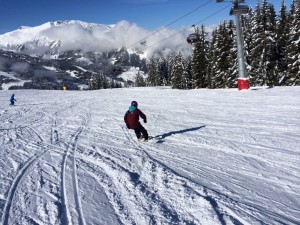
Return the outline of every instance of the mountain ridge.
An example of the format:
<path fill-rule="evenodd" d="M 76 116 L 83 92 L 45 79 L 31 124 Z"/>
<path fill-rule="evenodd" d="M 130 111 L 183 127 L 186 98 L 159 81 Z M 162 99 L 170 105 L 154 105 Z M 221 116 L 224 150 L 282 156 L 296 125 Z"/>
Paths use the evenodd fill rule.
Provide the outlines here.
<path fill-rule="evenodd" d="M 79 20 L 58 20 L 53 22 L 49 22 L 33 27 L 23 26 L 18 29 L 0 35 L 0 49 L 9 51 L 20 52 L 31 55 L 48 55 L 54 52 L 54 54 L 71 50 L 81 50 L 85 52 L 104 52 L 124 48 L 130 51 L 149 52 L 148 57 L 155 55 L 162 55 L 166 57 L 171 53 L 180 51 L 186 57 L 190 55 L 192 48 L 186 42 L 186 38 L 189 33 L 188 31 L 184 32 L 166 28 L 161 28 L 155 32 L 146 30 L 137 25 L 124 20 L 111 25 L 84 22 Z M 167 38 L 172 36 L 172 39 Z M 174 31 L 176 35 L 174 37 Z"/>
<path fill-rule="evenodd" d="M 31 54 L 35 54 L 39 53 L 44 54 L 54 49 L 57 51 L 75 50 L 67 47 L 64 48 L 64 46 L 68 45 L 68 42 L 72 41 L 68 34 L 73 31 L 73 33 L 81 34 L 85 36 L 89 34 L 96 37 L 100 33 L 104 33 L 110 31 L 114 25 L 108 25 L 84 22 L 79 20 L 60 20 L 52 22 L 47 22 L 38 26 L 31 27 L 27 26 L 23 26 L 16 30 L 0 35 L 0 47 L 4 50 L 14 51 L 19 52 L 21 51 L 25 53 Z M 74 44 L 75 49 L 79 47 Z"/>
<path fill-rule="evenodd" d="M 23 26 L 16 30 L 0 35 L 0 73 L 0 90 L 4 84 L 11 89 L 33 88 L 40 89 L 60 89 L 64 86 L 68 86 L 70 90 L 83 85 L 88 86 L 91 79 L 95 74 L 106 76 L 108 80 L 112 81 L 112 79 L 122 83 L 123 86 L 132 85 L 137 74 L 147 77 L 147 69 L 146 60 L 154 55 L 167 57 L 172 53 L 179 51 L 186 55 L 189 55 L 192 47 L 187 44 L 185 35 L 181 33 L 170 41 L 166 42 L 160 41 L 166 39 L 165 37 L 172 34 L 174 37 L 174 30 L 165 29 L 161 29 L 154 34 L 126 21 L 121 21 L 113 25 L 108 25 L 84 22 L 79 20 L 57 20 L 59 21 L 49 22 L 33 27 Z M 27 81 L 21 86 L 17 85 L 11 86 L 8 84 L 13 80 Z"/>

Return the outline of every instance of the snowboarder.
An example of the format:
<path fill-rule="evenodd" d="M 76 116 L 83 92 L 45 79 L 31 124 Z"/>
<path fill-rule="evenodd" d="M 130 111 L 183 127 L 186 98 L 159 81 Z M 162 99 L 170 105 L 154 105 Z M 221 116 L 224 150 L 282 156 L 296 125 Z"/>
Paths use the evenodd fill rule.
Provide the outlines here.
<path fill-rule="evenodd" d="M 14 102 L 17 101 L 14 97 L 14 94 L 13 94 L 10 99 L 10 105 L 14 105 Z"/>
<path fill-rule="evenodd" d="M 134 129 L 136 135 L 138 139 L 144 138 L 144 140 L 148 140 L 148 134 L 147 130 L 143 127 L 139 121 L 139 117 L 141 117 L 143 119 L 144 123 L 147 123 L 147 119 L 145 114 L 139 109 L 136 107 L 138 107 L 138 103 L 136 101 L 132 101 L 128 111 L 126 113 L 124 117 L 124 120 L 128 129 Z"/>

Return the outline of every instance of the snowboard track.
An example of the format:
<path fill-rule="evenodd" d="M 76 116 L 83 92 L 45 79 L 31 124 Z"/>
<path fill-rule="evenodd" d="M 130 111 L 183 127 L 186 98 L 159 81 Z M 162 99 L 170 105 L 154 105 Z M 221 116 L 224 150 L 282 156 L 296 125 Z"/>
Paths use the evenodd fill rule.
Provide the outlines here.
<path fill-rule="evenodd" d="M 240 202 L 227 195 L 220 192 L 214 189 L 198 183 L 190 178 L 178 173 L 171 168 L 166 165 L 153 157 L 149 152 L 157 151 L 157 147 L 151 147 L 151 145 L 143 144 L 143 142 L 139 142 L 134 140 L 134 139 L 125 127 L 121 126 L 125 135 L 130 142 L 134 145 L 136 149 L 143 150 L 141 151 L 154 162 L 160 165 L 168 170 L 175 175 L 185 180 L 191 185 L 186 187 L 194 191 L 200 196 L 207 200 L 211 204 L 217 215 L 221 224 L 226 224 L 225 218 L 228 217 L 233 224 L 243 224 L 243 221 L 240 221 L 239 216 L 235 214 L 236 208 L 232 207 L 232 205 L 239 205 L 239 212 L 247 217 L 249 217 L 261 224 L 269 224 L 261 219 L 262 214 L 270 220 L 280 224 L 288 222 L 295 224 L 299 222 L 279 213 L 268 211 L 261 210 L 260 205 L 255 205 L 249 204 L 245 202 Z M 200 192 L 196 190 L 200 186 L 202 190 Z M 204 194 L 199 193 L 203 192 Z"/>
<path fill-rule="evenodd" d="M 95 165 L 91 166 L 93 162 L 85 162 L 82 158 L 82 164 L 85 166 L 86 170 L 98 177 L 97 181 L 98 180 L 102 180 L 101 186 L 105 186 L 105 189 L 110 191 L 106 193 L 113 203 L 114 209 L 118 212 L 117 215 L 122 215 L 122 218 L 118 218 L 125 224 L 135 224 L 134 217 L 135 216 L 130 213 L 130 209 L 126 207 L 122 200 L 123 196 L 116 192 L 117 187 L 112 188 L 114 182 L 112 177 L 109 177 L 109 172 L 105 173 L 105 175 L 98 172 L 106 169 L 119 171 L 122 175 L 121 174 L 122 179 L 121 182 L 129 195 L 134 196 L 136 202 L 139 202 L 139 196 L 145 197 L 147 204 L 145 205 L 138 205 L 144 212 L 151 212 L 151 204 L 158 205 L 162 214 L 166 218 L 170 218 L 170 224 L 177 224 L 179 221 L 179 216 L 174 209 L 164 202 L 164 200 L 149 187 L 146 183 L 142 182 L 139 178 L 139 174 L 131 171 L 109 158 L 98 153 L 95 153 L 94 156 L 97 160 L 100 165 Z M 147 215 L 151 220 L 150 224 L 157 224 L 154 216 L 150 213 Z M 184 224 L 195 224 L 190 221 L 184 220 Z M 140 193 L 137 196 L 136 193 Z"/>
<path fill-rule="evenodd" d="M 81 205 L 81 200 L 79 192 L 76 163 L 76 153 L 79 137 L 82 132 L 89 122 L 91 115 L 89 112 L 86 117 L 81 116 L 82 123 L 75 133 L 71 135 L 71 140 L 68 144 L 66 149 L 64 153 L 61 168 L 61 196 L 62 210 L 61 219 L 63 224 L 72 224 L 71 219 L 74 219 L 74 216 L 71 216 L 70 209 L 71 208 L 69 204 L 67 191 L 66 176 L 66 172 L 68 164 L 67 160 L 70 158 L 72 163 L 71 170 L 72 184 L 74 192 L 73 195 L 75 203 L 75 209 L 77 213 L 77 220 L 79 225 L 85 225 L 85 222 L 83 212 Z"/>
<path fill-rule="evenodd" d="M 135 141 L 134 139 L 125 127 L 121 126 L 126 137 L 134 146 L 137 151 L 141 152 L 141 153 L 145 159 L 145 160 L 149 160 L 153 165 L 157 165 L 163 168 L 167 174 L 171 174 L 179 179 L 184 181 L 184 185 L 186 189 L 198 196 L 204 199 L 209 203 L 216 214 L 220 223 L 223 225 L 227 224 L 226 223 L 225 218 L 223 217 L 228 216 L 230 220 L 236 224 L 241 224 L 237 219 L 223 211 L 223 209 L 219 207 L 218 202 L 214 197 L 208 194 L 208 188 L 199 184 L 196 183 L 188 178 L 184 176 L 183 176 L 166 165 L 153 157 L 148 151 L 152 152 L 157 150 L 157 148 L 149 146 L 145 143 L 139 142 Z"/>
<path fill-rule="evenodd" d="M 4 208 L 2 216 L 2 225 L 8 225 L 9 223 L 9 218 L 12 205 L 14 202 L 14 197 L 18 189 L 18 188 L 22 181 L 30 172 L 32 167 L 34 167 L 39 159 L 41 159 L 44 155 L 50 151 L 51 151 L 53 146 L 47 146 L 47 144 L 43 143 L 44 145 L 48 147 L 45 151 L 39 154 L 37 154 L 29 158 L 21 167 L 14 178 L 14 179 L 9 189 Z"/>
<path fill-rule="evenodd" d="M 68 145 L 67 149 L 60 146 L 57 138 L 54 142 L 53 133 L 53 129 L 51 132 L 50 143 L 46 143 L 38 133 L 32 126 L 37 126 L 37 122 L 40 124 L 39 120 L 46 114 L 42 113 L 40 118 L 34 120 L 30 119 L 25 126 L 15 126 L 11 123 L 9 128 L 1 128 L 0 131 L 5 132 L 14 146 L 17 144 L 21 145 L 23 148 L 32 147 L 37 151 L 33 156 L 29 157 L 27 161 L 20 164 L 19 168 L 15 175 L 7 192 L 7 197 L 3 208 L 1 220 L 1 225 L 6 225 L 10 224 L 9 220 L 12 206 L 13 206 L 15 196 L 22 182 L 33 170 L 33 169 L 40 159 L 46 154 L 53 151 L 60 154 L 63 154 L 63 162 L 61 171 L 65 171 L 66 166 L 66 162 L 70 152 L 71 152 L 73 157 L 72 181 L 74 191 L 75 208 L 77 212 L 79 225 L 85 225 L 84 219 L 81 207 L 76 170 L 76 160 L 75 153 L 79 136 L 87 125 L 92 114 L 88 113 L 86 117 L 80 116 L 82 124 L 72 136 L 71 134 L 72 140 Z M 67 109 L 73 109 L 76 105 L 72 104 L 66 108 L 65 107 L 55 112 L 55 117 L 52 116 L 52 121 L 56 128 L 56 116 Z M 23 108 L 17 112 L 21 118 L 27 111 Z M 61 196 L 62 200 L 66 200 L 65 189 L 62 190 Z M 67 218 L 66 213 L 62 213 L 58 211 L 62 218 Z M 65 180 L 60 181 L 63 188 Z M 29 222 L 33 219 L 26 217 Z M 68 218 L 64 221 L 68 222 Z M 60 205 L 57 205 L 59 210 Z M 65 176 L 62 174 L 61 178 Z"/>

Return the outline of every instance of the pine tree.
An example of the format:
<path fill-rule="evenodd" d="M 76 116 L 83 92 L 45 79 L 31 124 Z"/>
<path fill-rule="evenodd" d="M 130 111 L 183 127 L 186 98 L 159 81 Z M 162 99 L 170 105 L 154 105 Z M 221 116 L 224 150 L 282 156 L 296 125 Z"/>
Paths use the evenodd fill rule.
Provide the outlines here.
<path fill-rule="evenodd" d="M 173 68 L 175 57 L 175 56 L 172 52 L 169 56 L 167 62 L 168 60 L 168 84 L 171 84 L 171 73 Z"/>
<path fill-rule="evenodd" d="M 135 87 L 142 87 L 146 86 L 146 84 L 143 77 L 140 73 L 139 71 L 138 74 L 137 73 L 136 78 L 134 84 Z"/>
<path fill-rule="evenodd" d="M 91 77 L 90 81 L 89 79 L 89 89 L 91 90 L 95 90 L 100 89 L 98 87 L 97 78 L 98 74 L 93 74 Z"/>
<path fill-rule="evenodd" d="M 234 55 L 234 52 L 231 52 L 234 45 L 233 42 L 234 42 L 233 38 L 234 34 L 231 28 L 231 35 L 228 31 L 226 21 L 224 21 L 218 28 L 215 33 L 215 37 L 213 45 L 213 54 L 214 60 L 212 68 L 214 72 L 212 79 L 214 89 L 215 88 L 220 88 L 229 87 L 233 86 L 236 75 L 233 71 L 234 71 L 233 65 L 235 64 L 236 58 Z M 231 27 L 233 24 L 231 21 Z"/>
<path fill-rule="evenodd" d="M 158 75 L 157 74 L 157 59 L 155 57 L 151 57 L 148 64 L 148 77 L 146 81 L 148 87 L 149 86 L 156 86 L 156 79 Z"/>
<path fill-rule="evenodd" d="M 157 72 L 156 85 L 159 86 L 164 86 L 168 85 L 168 64 L 167 60 L 162 57 L 158 60 L 157 68 Z"/>
<path fill-rule="evenodd" d="M 264 19 L 265 19 L 264 23 L 266 36 L 265 47 L 266 51 L 265 52 L 265 65 L 267 74 L 267 84 L 268 86 L 272 86 L 277 85 L 278 81 L 277 73 L 277 67 L 278 63 L 276 57 L 276 13 L 274 7 L 274 5 L 267 2 L 267 0 L 264 0 L 264 4 L 263 7 L 265 11 L 265 15 Z"/>
<path fill-rule="evenodd" d="M 172 88 L 177 89 L 181 89 L 186 88 L 186 68 L 184 60 L 182 55 L 180 51 L 175 57 L 174 60 L 171 72 L 171 82 Z"/>
<path fill-rule="evenodd" d="M 253 34 L 254 40 L 253 44 L 254 46 L 252 53 L 251 58 L 252 59 L 250 73 L 250 82 L 254 84 L 259 86 L 266 85 L 275 85 L 278 79 L 276 76 L 276 67 L 277 63 L 276 58 L 276 52 L 275 29 L 276 25 L 275 20 L 276 16 L 274 6 L 268 3 L 267 0 L 264 0 L 261 8 L 259 4 L 257 5 L 255 15 L 252 24 L 254 35 Z"/>
<path fill-rule="evenodd" d="M 217 30 L 213 30 L 212 35 L 211 44 L 210 42 L 208 57 L 208 61 L 207 76 L 207 80 L 208 88 L 212 88 L 210 89 L 216 88 L 215 78 L 217 73 L 217 57 L 218 53 L 217 48 Z"/>
<path fill-rule="evenodd" d="M 300 0 L 296 0 L 292 3 L 290 16 L 289 20 L 290 24 L 290 35 L 288 51 L 288 74 L 286 78 L 285 79 L 285 85 L 300 85 Z"/>
<path fill-rule="evenodd" d="M 250 82 L 252 86 L 263 85 L 264 81 L 266 80 L 264 76 L 265 74 L 261 65 L 263 48 L 263 44 L 262 42 L 263 38 L 262 13 L 261 7 L 259 3 L 256 5 L 255 12 L 253 18 L 249 18 L 250 20 L 250 26 L 249 30 L 252 31 L 252 36 L 250 33 L 249 38 L 252 38 L 252 45 L 248 46 L 247 50 L 248 56 L 245 57 L 249 60 L 249 62 L 248 60 L 249 66 L 248 74 L 249 76 Z"/>
<path fill-rule="evenodd" d="M 163 72 L 164 74 L 163 67 L 163 61 L 165 61 L 161 58 L 156 58 L 156 66 L 155 81 L 155 86 L 163 86 L 164 80 L 163 82 L 164 78 Z"/>
<path fill-rule="evenodd" d="M 192 87 L 192 75 L 189 69 L 190 64 L 189 61 L 187 61 L 183 59 L 183 66 L 182 83 L 182 89 L 191 89 Z"/>
<path fill-rule="evenodd" d="M 280 85 L 284 85 L 285 83 L 285 79 L 287 75 L 287 48 L 289 41 L 289 31 L 290 27 L 288 21 L 287 9 L 286 6 L 285 1 L 283 1 L 281 6 L 277 24 L 276 31 L 276 40 L 277 46 L 276 57 L 278 60 L 278 66 L 277 64 L 278 72 L 278 84 Z"/>
<path fill-rule="evenodd" d="M 109 86 L 109 84 L 106 76 L 102 73 L 100 75 L 99 83 L 100 89 L 107 89 Z"/>
<path fill-rule="evenodd" d="M 227 32 L 227 46 L 228 44 L 226 51 L 228 51 L 227 61 L 228 63 L 227 70 L 225 76 L 225 87 L 232 88 L 237 87 L 238 68 L 237 61 L 237 53 L 236 34 L 236 29 L 233 21 L 231 20 L 230 20 L 226 28 Z"/>
<path fill-rule="evenodd" d="M 103 89 L 107 89 L 109 86 L 109 84 L 106 76 L 102 73 L 95 73 L 97 74 L 93 74 L 90 80 L 89 85 L 89 89 L 92 90 Z"/>
<path fill-rule="evenodd" d="M 218 27 L 213 34 L 212 42 L 211 46 L 210 51 L 211 49 L 211 73 L 212 71 L 211 78 L 211 84 L 212 88 L 220 88 L 220 86 L 223 82 L 222 78 L 220 75 L 221 72 L 220 67 L 220 61 L 219 63 L 221 53 L 220 42 L 221 35 L 220 34 L 221 25 L 220 23 Z"/>
<path fill-rule="evenodd" d="M 192 72 L 191 61 L 191 56 L 187 59 L 186 64 L 186 74 L 185 74 L 187 82 L 186 85 L 186 89 L 192 89 L 193 87 L 193 78 L 192 74 L 191 70 Z M 207 68 L 206 70 L 208 71 Z"/>
<path fill-rule="evenodd" d="M 253 57 L 252 53 L 254 48 L 253 41 L 254 43 L 254 36 L 252 24 L 252 21 L 254 21 L 254 13 L 252 8 L 249 8 L 248 14 L 242 15 L 241 19 L 241 23 L 244 40 L 245 60 L 246 68 L 248 75 L 249 79 L 250 77 L 250 86 L 254 85 L 251 82 L 253 80 L 251 72 L 251 63 L 253 60 L 252 56 Z"/>
<path fill-rule="evenodd" d="M 200 32 L 198 27 L 197 29 L 196 27 L 196 32 L 199 33 L 199 41 L 194 45 L 193 50 L 192 56 L 190 61 L 192 78 L 192 87 L 195 88 L 206 88 L 208 84 L 207 83 L 206 79 L 207 73 L 208 59 L 207 55 L 208 47 L 207 38 L 207 34 L 203 25 L 202 24 Z"/>

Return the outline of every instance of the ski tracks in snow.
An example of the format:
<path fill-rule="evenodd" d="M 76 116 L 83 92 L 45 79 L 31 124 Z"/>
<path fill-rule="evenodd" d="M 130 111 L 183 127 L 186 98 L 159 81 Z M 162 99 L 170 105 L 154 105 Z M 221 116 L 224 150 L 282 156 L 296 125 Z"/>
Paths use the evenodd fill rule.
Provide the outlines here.
<path fill-rule="evenodd" d="M 154 157 L 159 150 L 156 146 L 148 143 L 139 142 L 134 140 L 125 128 L 121 127 L 128 139 L 136 148 L 143 159 L 144 163 L 146 162 L 150 165 L 144 167 L 145 172 L 150 171 L 150 173 L 153 177 L 153 185 L 160 187 L 165 185 L 165 190 L 170 194 L 175 196 L 173 200 L 171 195 L 166 198 L 170 204 L 174 204 L 179 195 L 182 195 L 182 200 L 181 204 L 184 203 L 178 212 L 184 215 L 190 215 L 195 216 L 192 223 L 185 221 L 177 220 L 175 224 L 241 224 L 248 224 L 246 222 L 223 204 L 224 195 L 207 187 L 193 181 L 187 176 L 178 173 L 159 160 Z M 195 215 L 187 210 L 186 211 L 182 210 L 184 208 L 191 208 L 197 213 Z M 157 180 L 163 177 L 165 184 L 158 183 Z M 212 221 L 206 218 L 209 211 Z M 183 195 L 179 191 L 181 188 L 185 194 Z M 200 199 L 201 201 L 197 203 L 195 199 Z M 226 198 L 226 201 L 233 201 Z M 161 169 L 163 173 L 159 172 Z"/>
<path fill-rule="evenodd" d="M 188 179 L 200 184 L 213 199 L 224 213 L 230 217 L 234 224 L 248 224 L 244 218 L 250 218 L 251 221 L 256 221 L 257 224 L 267 224 L 272 221 L 276 221 L 276 223 L 281 224 L 285 221 L 294 224 L 298 224 L 294 218 L 288 217 L 286 212 L 275 210 L 263 203 L 269 199 L 272 192 L 263 195 L 259 189 L 254 189 L 251 183 L 252 179 L 261 180 L 261 188 L 267 190 L 271 187 L 270 183 L 276 179 L 270 171 L 279 164 L 273 165 L 271 159 L 260 153 L 260 148 L 257 144 L 255 139 L 248 141 L 245 143 L 237 145 L 234 139 L 238 135 L 226 135 L 222 134 L 222 138 L 219 137 L 218 131 L 210 128 L 196 137 L 182 140 L 174 139 L 173 141 L 185 147 L 184 153 L 177 151 L 165 151 L 155 155 L 159 156 L 158 158 L 168 161 L 172 168 L 176 168 L 177 163 L 180 167 L 180 174 Z M 247 174 L 247 179 L 237 179 L 239 173 Z M 206 156 L 199 161 L 192 158 L 193 154 L 195 154 L 195 158 L 199 159 L 202 154 Z M 282 187 L 287 186 L 285 182 L 278 179 L 277 183 L 281 183 Z M 189 149 L 187 146 L 197 148 L 197 152 Z M 228 160 L 222 160 L 227 157 L 231 157 L 230 164 L 228 164 Z M 215 181 L 209 184 L 204 183 L 208 180 Z M 254 173 L 256 167 L 261 174 Z M 238 171 L 236 164 L 242 165 Z M 287 204 L 279 201 L 273 203 Z M 292 167 L 287 164 L 283 168 Z M 289 201 L 297 201 L 291 197 Z M 249 200 L 253 200 L 255 198 L 259 200 L 254 202 Z M 249 150 L 248 145 L 254 146 Z M 248 135 L 242 134 L 241 138 Z M 236 191 L 231 188 L 236 186 Z M 211 162 L 218 161 L 218 164 Z M 148 152 L 152 154 L 153 150 Z"/>
<path fill-rule="evenodd" d="M 227 103 L 215 108 L 216 102 L 202 98 L 202 103 L 210 109 L 199 108 L 196 103 L 189 100 L 180 110 L 176 110 L 186 98 L 181 98 L 182 91 L 178 92 L 178 98 L 158 104 L 163 98 L 137 91 L 135 96 L 144 96 L 152 108 L 163 104 L 162 108 L 156 107 L 157 113 L 146 127 L 154 133 L 160 133 L 164 130 L 174 130 L 166 133 L 163 144 L 144 143 L 135 140 L 134 133 L 121 126 L 123 112 L 122 107 L 127 107 L 124 100 L 132 99 L 132 92 L 114 92 L 107 90 L 99 92 L 81 92 L 75 95 L 71 92 L 54 93 L 42 92 L 35 98 L 30 98 L 38 102 L 51 96 L 50 102 L 44 105 L 10 107 L 1 112 L 0 145 L 3 156 L 0 160 L 0 213 L 1 225 L 54 224 L 73 225 L 98 224 L 104 225 L 119 224 L 161 224 L 165 225 L 206 224 L 299 224 L 298 214 L 299 202 L 297 198 L 299 186 L 298 151 L 298 129 L 286 127 L 284 123 L 272 132 L 269 122 L 257 121 L 252 127 L 248 121 L 241 129 L 240 122 L 235 122 L 230 110 L 214 114 L 215 109 L 229 107 Z M 190 116 L 183 124 L 178 124 L 178 114 Z M 192 127 L 200 122 L 207 126 L 198 132 Z M 157 122 L 168 121 L 166 125 L 157 127 Z M 164 115 L 166 108 L 171 109 L 167 119 Z M 206 114 L 197 115 L 204 110 Z M 187 114 L 186 108 L 192 109 Z M 192 131 L 186 135 L 184 131 Z M 283 133 L 274 135 L 278 131 Z"/>
<path fill-rule="evenodd" d="M 71 136 L 71 140 L 67 143 L 60 143 L 64 141 L 60 140 L 59 142 L 57 137 L 57 144 L 63 144 L 67 147 L 64 152 L 61 167 L 61 194 L 62 212 L 61 219 L 63 224 L 74 224 L 85 225 L 82 207 L 77 174 L 76 153 L 80 135 L 85 129 L 88 125 L 91 118 L 91 113 L 83 113 L 79 117 L 81 121 L 80 125 L 75 132 Z M 73 106 L 69 108 L 74 108 L 76 105 L 71 105 Z M 56 135 L 58 136 L 58 131 L 55 131 Z M 56 125 L 56 119 L 55 121 L 55 127 Z M 84 116 L 82 115 L 87 114 Z"/>
<path fill-rule="evenodd" d="M 64 154 L 61 169 L 61 196 L 63 208 L 63 212 L 62 219 L 63 224 L 75 224 L 84 225 L 85 221 L 83 215 L 81 204 L 80 194 L 78 184 L 77 172 L 76 159 L 76 153 L 79 137 L 82 132 L 87 125 L 91 115 L 88 114 L 87 118 L 82 117 L 82 125 L 78 129 L 75 134 L 72 135 L 72 138 Z M 71 168 L 71 175 L 69 175 L 72 179 L 66 179 L 67 175 L 68 159 L 71 158 L 69 167 Z M 73 201 L 75 202 L 75 207 L 71 207 L 69 199 L 73 197 Z M 71 213 L 69 209 L 76 209 L 76 213 Z M 67 181 L 72 180 L 71 185 L 70 183 L 68 187 Z"/>
<path fill-rule="evenodd" d="M 28 172 L 35 164 L 38 159 L 39 159 L 50 150 L 50 148 L 48 149 L 42 153 L 29 158 L 29 160 L 23 164 L 22 168 L 18 171 L 16 175 L 8 192 L 8 197 L 6 198 L 6 202 L 4 208 L 2 216 L 2 225 L 6 225 L 10 224 L 8 223 L 11 207 L 14 200 L 14 197 L 20 183 L 21 183 L 22 179 L 26 178 Z"/>
<path fill-rule="evenodd" d="M 137 142 L 127 130 L 126 128 L 122 127 L 123 133 L 126 139 L 119 139 L 118 136 L 107 130 L 103 126 L 94 130 L 90 126 L 92 133 L 88 132 L 79 146 L 75 147 L 78 134 L 73 137 L 73 147 L 68 148 L 70 152 L 77 148 L 77 163 L 81 170 L 85 175 L 85 179 L 91 179 L 90 184 L 81 184 L 89 187 L 89 192 L 98 194 L 91 198 L 87 193 L 83 193 L 84 203 L 89 200 L 89 205 L 93 204 L 97 213 L 98 214 L 88 218 L 97 218 L 98 223 L 105 224 L 203 224 L 239 224 L 238 217 L 219 206 L 218 198 L 211 195 L 206 188 L 177 173 L 163 163 L 151 156 L 150 152 L 154 152 L 159 149 L 149 143 Z M 65 211 L 67 220 L 63 222 L 67 223 L 74 217 Z M 61 194 L 66 198 L 69 196 L 66 192 Z M 68 202 L 65 201 L 66 209 L 68 209 Z M 86 221 L 87 224 L 95 224 L 90 221 Z M 70 179 L 62 178 L 62 182 Z M 78 190 L 75 190 L 76 195 L 79 196 Z M 101 204 L 104 204 L 105 210 L 103 210 Z M 73 174 L 77 174 L 74 167 Z M 103 211 L 108 213 L 103 216 Z M 86 145 L 83 142 L 89 140 Z M 76 187 L 77 180 L 73 186 Z M 61 188 L 66 191 L 66 187 Z M 78 198 L 79 202 L 83 198 Z M 102 196 L 100 200 L 98 196 Z"/>
<path fill-rule="evenodd" d="M 88 124 L 91 117 L 91 113 L 86 113 L 85 117 L 80 114 L 79 118 L 81 121 L 80 125 L 71 136 L 70 140 L 66 144 L 63 137 L 59 140 L 53 141 L 53 132 L 51 131 L 50 143 L 44 140 L 34 128 L 37 122 L 41 124 L 46 121 L 39 121 L 47 114 L 42 113 L 42 117 L 33 119 L 26 117 L 22 121 L 22 118 L 27 111 L 22 108 L 17 114 L 21 117 L 13 123 L 28 124 L 25 126 L 16 126 L 13 124 L 9 127 L 1 130 L 9 139 L 13 148 L 23 152 L 32 152 L 32 156 L 28 156 L 27 162 L 21 162 L 9 185 L 1 215 L 1 225 L 16 224 L 35 224 L 46 223 L 53 224 L 59 222 L 57 219 L 57 212 L 60 217 L 60 222 L 64 224 L 75 224 L 84 225 L 85 223 L 82 211 L 78 183 L 76 167 L 76 149 L 80 135 Z M 57 158 L 57 155 L 62 155 L 61 172 L 61 190 L 59 196 L 55 186 L 59 187 L 52 178 L 60 174 L 53 164 L 53 158 Z M 26 207 L 39 208 L 38 216 L 27 215 L 22 213 Z M 56 123 L 56 116 L 64 110 L 60 110 L 55 113 L 55 117 L 48 115 L 54 123 L 52 127 L 57 128 Z M 30 185 L 32 190 L 39 189 L 37 194 L 31 194 L 25 191 Z M 42 187 L 47 183 L 51 189 L 43 191 Z M 52 202 L 48 203 L 47 200 L 41 200 L 45 197 L 52 199 Z M 72 103 L 68 109 L 72 109 L 76 106 Z M 62 203 L 57 203 L 60 197 Z M 44 197 L 39 195 L 42 191 Z M 56 217 L 52 214 L 56 212 Z M 33 198 L 36 199 L 34 204 Z M 65 131 L 58 130 L 63 133 Z"/>
<path fill-rule="evenodd" d="M 21 212 L 17 212 L 23 207 L 26 207 L 26 205 L 22 204 L 20 198 L 25 199 L 27 194 L 22 194 L 23 189 L 26 188 L 25 181 L 29 179 L 29 180 L 34 181 L 33 174 L 35 169 L 46 154 L 54 150 L 54 146 L 46 144 L 43 140 L 41 136 L 39 136 L 37 132 L 31 128 L 20 128 L 15 130 L 15 133 L 11 135 L 10 141 L 13 142 L 13 145 L 25 150 L 25 149 L 29 149 L 33 150 L 34 154 L 28 158 L 26 162 L 22 162 L 19 166 L 19 168 L 16 172 L 8 190 L 7 195 L 2 213 L 2 225 L 15 224 L 22 224 L 21 219 L 19 221 L 19 216 L 23 216 Z M 34 220 L 27 218 L 29 221 L 33 222 Z M 27 140 L 27 138 L 31 138 L 31 140 Z M 14 218 L 11 222 L 11 218 Z"/>
<path fill-rule="evenodd" d="M 133 149 L 128 149 L 127 158 L 116 158 L 116 151 L 111 148 L 100 148 L 95 151 L 86 152 L 82 160 L 88 173 L 96 176 L 105 190 L 108 197 L 113 207 L 123 224 L 226 224 L 231 218 L 226 216 L 221 212 L 216 203 L 211 197 L 206 194 L 203 188 L 194 184 L 187 179 L 181 176 L 148 154 L 148 150 L 155 151 L 155 148 L 146 147 L 147 144 L 142 144 L 135 141 L 126 129 L 122 127 L 127 140 L 124 144 L 127 146 L 133 146 Z"/>

